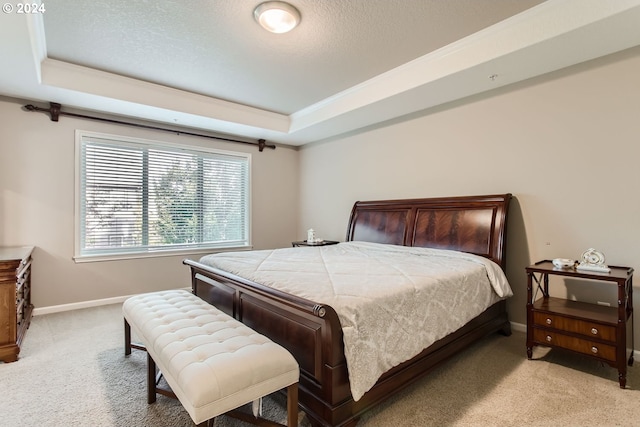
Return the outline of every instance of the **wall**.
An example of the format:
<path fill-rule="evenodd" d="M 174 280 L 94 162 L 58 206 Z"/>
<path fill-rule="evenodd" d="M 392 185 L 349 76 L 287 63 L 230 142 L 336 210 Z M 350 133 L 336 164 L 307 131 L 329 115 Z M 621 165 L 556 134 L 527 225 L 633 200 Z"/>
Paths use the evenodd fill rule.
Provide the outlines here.
<path fill-rule="evenodd" d="M 183 256 L 76 264 L 73 257 L 74 133 L 76 129 L 253 152 L 252 240 L 257 249 L 288 246 L 293 238 L 304 238 L 306 229 L 313 227 L 320 238 L 344 240 L 349 212 L 355 200 L 502 193 L 514 193 L 509 222 L 507 274 L 516 295 L 509 301 L 510 317 L 516 322 L 525 323 L 526 278 L 523 267 L 539 259 L 559 257 L 576 258 L 590 246 L 605 252 L 609 264 L 640 267 L 640 194 L 636 169 L 640 152 L 640 86 L 637 75 L 640 68 L 640 47 L 614 55 L 371 128 L 356 134 L 305 146 L 299 151 L 284 147 L 259 153 L 250 147 L 63 117 L 56 124 L 43 114 L 23 112 L 20 107 L 28 102 L 0 97 L 0 245 L 34 245 L 33 302 L 40 308 L 189 285 L 188 269 L 181 264 Z M 572 282 L 558 292 L 574 297 L 615 302 L 613 291 Z"/>
<path fill-rule="evenodd" d="M 577 258 L 589 247 L 603 251 L 609 264 L 640 267 L 640 192 L 637 166 L 640 152 L 640 47 L 431 110 L 405 119 L 380 125 L 358 134 L 305 146 L 300 152 L 301 210 L 299 236 L 312 226 L 319 236 L 328 239 L 344 239 L 350 210 L 355 200 L 366 200 L 484 194 L 513 193 L 508 230 L 507 275 L 516 295 L 508 303 L 511 320 L 526 325 L 526 265 L 542 259 Z M 587 283 L 568 282 L 565 286 L 552 287 L 557 294 L 616 303 L 614 289 L 606 289 Z"/>
<path fill-rule="evenodd" d="M 204 146 L 252 153 L 252 235 L 254 247 L 260 249 L 288 246 L 295 237 L 297 228 L 298 186 L 298 151 L 287 147 L 279 147 L 275 150 L 266 149 L 261 154 L 256 147 L 225 143 L 209 139 L 172 134 L 61 116 L 59 122 L 52 122 L 46 114 L 24 112 L 20 107 L 31 102 L 0 97 L 0 245 L 32 245 L 36 247 L 34 254 L 32 301 L 37 309 L 60 305 L 118 297 L 144 292 L 190 286 L 189 269 L 181 263 L 186 256 L 197 258 L 199 254 L 130 260 L 84 263 L 75 263 L 72 258 L 74 253 L 74 158 L 75 130 L 79 129 L 183 144 Z"/>

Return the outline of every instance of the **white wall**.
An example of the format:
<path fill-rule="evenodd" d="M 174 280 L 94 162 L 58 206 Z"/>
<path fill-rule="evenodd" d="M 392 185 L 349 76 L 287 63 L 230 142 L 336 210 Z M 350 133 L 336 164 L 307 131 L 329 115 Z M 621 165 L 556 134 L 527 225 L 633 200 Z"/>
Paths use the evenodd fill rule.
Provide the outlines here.
<path fill-rule="evenodd" d="M 640 267 L 640 180 L 638 170 L 640 154 L 640 47 L 627 51 L 416 115 L 405 120 L 381 125 L 358 134 L 305 146 L 300 151 L 301 208 L 299 236 L 312 226 L 322 238 L 344 240 L 350 210 L 355 200 L 365 200 L 505 193 L 512 192 L 515 198 L 511 206 L 508 231 L 507 274 L 515 294 L 508 305 L 511 320 L 525 324 L 526 282 L 525 266 L 538 260 L 559 257 L 576 259 L 589 247 L 603 251 L 609 264 Z M 614 290 L 572 283 L 553 293 L 615 302 Z"/>
<path fill-rule="evenodd" d="M 0 97 L 0 246 L 27 245 L 36 247 L 34 254 L 32 301 L 37 309 L 80 302 L 111 298 L 145 292 L 190 286 L 189 269 L 181 263 L 187 255 L 156 258 L 85 263 L 75 263 L 72 258 L 74 251 L 74 158 L 75 130 L 79 129 L 184 144 L 205 146 L 252 153 L 252 234 L 254 247 L 260 249 L 287 246 L 296 238 L 298 209 L 298 150 L 280 146 L 276 150 L 266 149 L 261 154 L 256 147 L 226 143 L 209 139 L 172 134 L 61 116 L 59 122 L 51 122 L 47 114 L 22 111 L 21 107 L 29 102 Z M 194 259 L 200 255 L 188 255 Z"/>

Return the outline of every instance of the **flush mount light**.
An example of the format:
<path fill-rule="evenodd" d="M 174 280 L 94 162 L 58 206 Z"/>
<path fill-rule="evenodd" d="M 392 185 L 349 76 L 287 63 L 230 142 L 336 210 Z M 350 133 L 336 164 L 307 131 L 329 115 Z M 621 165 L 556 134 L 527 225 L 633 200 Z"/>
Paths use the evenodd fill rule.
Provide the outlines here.
<path fill-rule="evenodd" d="M 298 25 L 301 19 L 301 15 L 297 9 L 288 3 L 277 1 L 270 1 L 258 5 L 254 11 L 254 17 L 259 24 L 268 31 L 275 33 L 285 33 L 290 31 Z"/>

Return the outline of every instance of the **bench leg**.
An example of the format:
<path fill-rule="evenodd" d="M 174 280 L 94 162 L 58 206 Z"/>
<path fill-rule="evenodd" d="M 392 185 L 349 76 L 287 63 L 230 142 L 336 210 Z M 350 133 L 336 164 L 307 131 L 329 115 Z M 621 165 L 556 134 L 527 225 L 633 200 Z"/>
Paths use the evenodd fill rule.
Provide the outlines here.
<path fill-rule="evenodd" d="M 124 355 L 127 356 L 131 354 L 131 327 L 127 321 L 127 319 L 124 319 Z"/>
<path fill-rule="evenodd" d="M 298 383 L 294 383 L 287 388 L 287 427 L 298 427 Z"/>
<path fill-rule="evenodd" d="M 124 320 L 124 342 L 125 356 L 127 356 L 131 354 L 131 328 L 129 324 L 125 318 Z"/>
<path fill-rule="evenodd" d="M 151 404 L 155 402 L 158 394 L 166 396 L 173 399 L 178 399 L 177 397 L 170 388 L 164 388 L 158 385 L 162 378 L 162 373 L 157 369 L 157 365 L 151 356 L 147 351 L 147 385 L 148 403 Z"/>
<path fill-rule="evenodd" d="M 149 353 L 147 353 L 147 369 L 148 367 L 147 377 L 148 404 L 153 404 L 156 400 L 156 365 L 154 361 Z"/>
<path fill-rule="evenodd" d="M 141 344 L 136 344 L 131 342 L 131 328 L 129 324 L 125 318 L 124 321 L 124 344 L 125 356 L 131 355 L 131 349 L 134 348 L 140 350 L 146 351 L 146 347 Z"/>
<path fill-rule="evenodd" d="M 284 425 L 274 421 L 259 417 L 254 417 L 254 416 L 239 410 L 232 410 L 226 413 L 227 416 L 255 425 L 262 427 L 298 427 L 298 383 L 295 383 L 287 387 L 287 424 Z"/>

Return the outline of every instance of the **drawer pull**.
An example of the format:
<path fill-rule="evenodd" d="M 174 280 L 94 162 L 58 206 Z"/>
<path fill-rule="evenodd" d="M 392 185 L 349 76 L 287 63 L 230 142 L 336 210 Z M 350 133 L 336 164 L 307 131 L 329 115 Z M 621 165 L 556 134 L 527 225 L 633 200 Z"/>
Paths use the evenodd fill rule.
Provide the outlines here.
<path fill-rule="evenodd" d="M 598 348 L 595 346 L 593 346 L 592 345 L 591 350 L 593 354 L 597 354 L 598 352 Z"/>
<path fill-rule="evenodd" d="M 552 319 L 551 318 L 547 318 L 546 320 L 546 324 L 549 325 L 553 324 L 552 323 Z"/>
<path fill-rule="evenodd" d="M 598 330 L 597 328 L 593 328 L 592 327 L 591 332 L 593 335 L 597 335 L 598 334 Z"/>
<path fill-rule="evenodd" d="M 552 340 L 552 337 L 548 335 L 546 337 L 546 341 L 549 342 L 553 341 Z"/>

